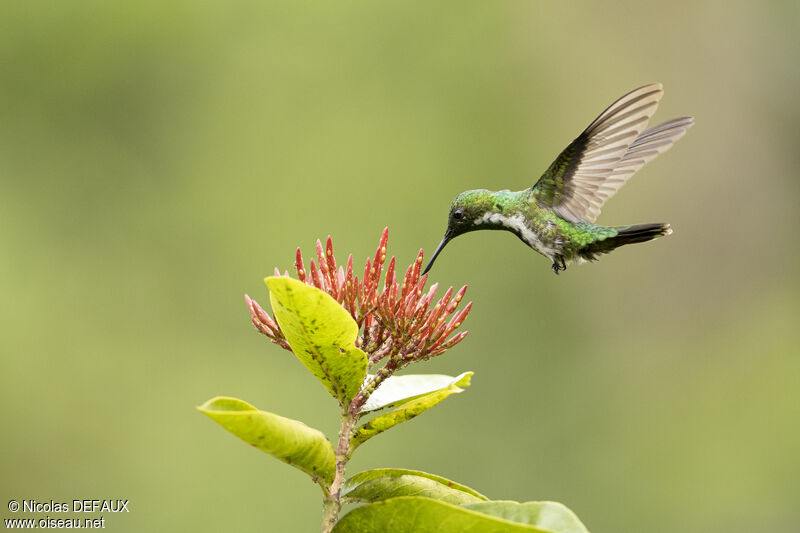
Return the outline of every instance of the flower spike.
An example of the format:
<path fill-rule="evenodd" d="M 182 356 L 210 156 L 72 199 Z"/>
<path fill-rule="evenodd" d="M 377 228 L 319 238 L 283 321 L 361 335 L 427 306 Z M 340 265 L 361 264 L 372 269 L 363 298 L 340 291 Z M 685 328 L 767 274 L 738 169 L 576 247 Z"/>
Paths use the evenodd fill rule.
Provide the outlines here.
<path fill-rule="evenodd" d="M 454 296 L 452 287 L 448 288 L 442 298 L 436 300 L 435 295 L 439 286 L 434 284 L 426 290 L 428 274 L 422 274 L 423 250 L 419 251 L 414 260 L 405 271 L 402 283 L 398 283 L 396 260 L 392 256 L 387 263 L 388 228 L 384 228 L 374 255 L 366 259 L 363 278 L 354 275 L 352 253 L 344 266 L 337 265 L 332 240 L 329 235 L 324 246 L 319 239 L 315 244 L 316 258 L 312 258 L 307 269 L 299 247 L 296 252 L 294 266 L 299 280 L 326 292 L 348 311 L 360 328 L 357 345 L 368 351 L 370 364 L 375 364 L 388 357 L 385 369 L 377 372 L 378 382 L 371 384 L 372 391 L 382 379 L 411 361 L 427 359 L 439 355 L 462 340 L 468 332 L 456 332 L 467 317 L 471 308 L 471 302 L 457 312 L 467 287 L 462 287 Z M 254 326 L 273 342 L 291 350 L 276 321 L 253 300 L 245 296 Z M 275 275 L 280 276 L 280 271 L 276 268 Z"/>

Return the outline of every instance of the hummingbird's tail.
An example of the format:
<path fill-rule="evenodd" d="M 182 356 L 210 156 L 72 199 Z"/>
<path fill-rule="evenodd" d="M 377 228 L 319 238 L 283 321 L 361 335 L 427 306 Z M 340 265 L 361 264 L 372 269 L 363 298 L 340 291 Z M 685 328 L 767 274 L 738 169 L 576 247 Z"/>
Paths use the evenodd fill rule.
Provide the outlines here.
<path fill-rule="evenodd" d="M 578 253 L 583 258 L 590 261 L 596 259 L 598 255 L 608 253 L 617 248 L 624 245 L 646 242 L 662 236 L 671 234 L 672 230 L 669 224 L 655 223 L 651 224 L 642 224 L 627 226 L 620 226 L 612 228 L 619 232 L 614 236 L 608 237 L 604 239 L 596 241 L 580 249 Z"/>

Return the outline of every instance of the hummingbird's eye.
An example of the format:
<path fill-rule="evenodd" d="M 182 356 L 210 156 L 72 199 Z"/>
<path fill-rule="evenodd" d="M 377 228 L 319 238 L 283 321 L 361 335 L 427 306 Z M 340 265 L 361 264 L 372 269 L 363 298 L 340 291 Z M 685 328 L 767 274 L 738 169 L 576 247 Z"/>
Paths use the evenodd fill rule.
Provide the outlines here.
<path fill-rule="evenodd" d="M 457 209 L 455 210 L 454 210 L 452 215 L 454 219 L 459 220 L 462 218 L 463 218 L 463 210 L 461 209 Z"/>

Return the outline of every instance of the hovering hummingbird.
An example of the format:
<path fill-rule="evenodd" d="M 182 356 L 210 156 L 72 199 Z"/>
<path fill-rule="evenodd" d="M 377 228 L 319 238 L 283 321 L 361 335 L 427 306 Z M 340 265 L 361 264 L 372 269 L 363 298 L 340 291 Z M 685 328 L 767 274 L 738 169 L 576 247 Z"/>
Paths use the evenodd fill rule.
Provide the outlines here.
<path fill-rule="evenodd" d="M 655 223 L 624 226 L 605 226 L 593 224 L 605 201 L 616 193 L 637 170 L 672 146 L 693 124 L 693 117 L 677 118 L 644 130 L 663 95 L 662 84 L 656 83 L 637 88 L 618 99 L 605 110 L 574 140 L 568 145 L 532 187 L 521 191 L 491 191 L 483 189 L 463 192 L 456 197 L 451 206 L 445 235 L 423 272 L 428 272 L 439 254 L 452 239 L 464 233 L 477 230 L 506 230 L 516 234 L 524 243 L 552 261 L 552 269 L 557 274 L 571 263 L 592 261 L 622 245 L 644 242 L 672 233 L 669 224 Z"/>

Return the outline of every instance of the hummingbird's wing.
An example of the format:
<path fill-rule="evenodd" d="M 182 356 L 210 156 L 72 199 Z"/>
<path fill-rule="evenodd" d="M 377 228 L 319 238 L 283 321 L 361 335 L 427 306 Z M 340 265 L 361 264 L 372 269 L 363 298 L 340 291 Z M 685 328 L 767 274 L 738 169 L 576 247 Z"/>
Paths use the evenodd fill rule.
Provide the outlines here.
<path fill-rule="evenodd" d="M 542 204 L 552 207 L 562 218 L 575 222 L 582 220 L 594 222 L 606 200 L 612 196 L 643 165 L 671 147 L 673 143 L 683 135 L 693 122 L 693 118 L 687 117 L 672 120 L 645 131 L 646 124 L 655 111 L 663 94 L 662 84 L 650 84 L 634 90 L 618 99 L 594 120 L 556 159 L 532 188 L 534 195 Z"/>

